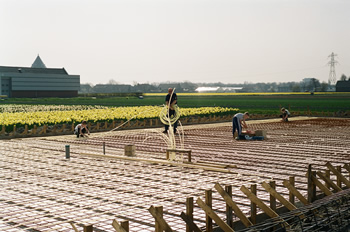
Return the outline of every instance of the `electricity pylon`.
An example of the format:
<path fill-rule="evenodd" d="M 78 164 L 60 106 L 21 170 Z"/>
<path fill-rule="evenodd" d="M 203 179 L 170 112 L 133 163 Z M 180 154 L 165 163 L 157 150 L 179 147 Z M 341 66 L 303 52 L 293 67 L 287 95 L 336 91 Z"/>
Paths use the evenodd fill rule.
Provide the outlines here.
<path fill-rule="evenodd" d="M 335 85 L 337 80 L 336 78 L 335 65 L 335 64 L 339 63 L 333 58 L 338 55 L 336 53 L 335 55 L 332 51 L 331 55 L 327 56 L 331 58 L 331 61 L 328 62 L 328 65 L 330 65 L 330 70 L 328 84 L 331 85 Z"/>

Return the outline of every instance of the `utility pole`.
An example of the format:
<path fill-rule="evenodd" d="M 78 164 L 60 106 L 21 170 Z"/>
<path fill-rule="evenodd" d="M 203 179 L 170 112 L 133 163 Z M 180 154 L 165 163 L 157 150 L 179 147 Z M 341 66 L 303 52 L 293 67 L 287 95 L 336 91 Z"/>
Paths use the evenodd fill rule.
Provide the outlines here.
<path fill-rule="evenodd" d="M 328 62 L 328 65 L 330 65 L 330 69 L 329 78 L 328 82 L 329 86 L 334 86 L 336 83 L 337 82 L 335 68 L 335 64 L 339 63 L 333 58 L 338 55 L 336 53 L 335 55 L 332 51 L 331 55 L 327 56 L 331 58 L 331 61 Z"/>

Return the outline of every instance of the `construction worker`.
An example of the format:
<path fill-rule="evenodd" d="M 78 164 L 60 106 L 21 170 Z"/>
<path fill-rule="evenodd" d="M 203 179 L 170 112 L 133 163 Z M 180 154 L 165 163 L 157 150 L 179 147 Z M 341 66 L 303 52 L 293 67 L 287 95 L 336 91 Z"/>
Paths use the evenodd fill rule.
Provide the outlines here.
<path fill-rule="evenodd" d="M 249 113 L 247 112 L 243 113 L 239 113 L 235 114 L 232 120 L 232 131 L 234 139 L 236 137 L 239 139 L 240 136 L 242 132 L 242 127 L 245 128 L 247 128 L 247 124 L 246 124 L 245 120 L 249 118 Z M 237 137 L 236 135 L 235 137 L 235 132 L 237 129 Z"/>
<path fill-rule="evenodd" d="M 283 108 L 281 108 L 281 113 L 283 113 L 279 116 L 282 118 L 282 122 L 288 122 L 288 118 L 290 114 L 290 113 L 287 109 Z"/>

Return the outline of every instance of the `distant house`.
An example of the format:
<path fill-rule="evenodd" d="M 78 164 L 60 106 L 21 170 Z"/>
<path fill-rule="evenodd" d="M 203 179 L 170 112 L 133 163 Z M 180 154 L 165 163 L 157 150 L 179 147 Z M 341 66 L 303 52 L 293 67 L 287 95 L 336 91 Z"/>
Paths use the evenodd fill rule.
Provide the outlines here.
<path fill-rule="evenodd" d="M 22 98 L 27 97 L 31 98 L 44 97 L 74 97 L 78 96 L 78 91 L 80 87 L 80 75 L 69 75 L 64 68 L 47 68 L 41 59 L 39 54 L 31 67 L 22 67 L 0 66 L 0 95 L 6 95 L 11 98 Z"/>
<path fill-rule="evenodd" d="M 350 92 L 350 81 L 337 81 L 336 86 L 336 92 Z"/>

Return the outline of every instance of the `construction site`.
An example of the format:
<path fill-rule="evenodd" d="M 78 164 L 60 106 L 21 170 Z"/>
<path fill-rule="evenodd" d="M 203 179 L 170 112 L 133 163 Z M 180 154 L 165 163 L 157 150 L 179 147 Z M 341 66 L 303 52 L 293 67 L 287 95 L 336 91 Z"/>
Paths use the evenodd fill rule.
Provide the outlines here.
<path fill-rule="evenodd" d="M 350 165 L 350 118 L 332 118 L 294 117 L 286 124 L 277 119 L 247 121 L 249 131 L 263 130 L 267 132 L 263 141 L 236 140 L 232 137 L 232 122 L 189 125 L 182 126 L 171 142 L 176 144 L 176 148 L 169 149 L 169 136 L 162 133 L 163 127 L 93 133 L 87 138 L 78 138 L 74 135 L 51 136 L 0 140 L 2 151 L 0 157 L 0 231 L 12 232 L 23 231 L 35 232 L 40 231 L 95 231 L 99 232 L 122 231 L 207 231 L 347 231 L 350 218 Z"/>

